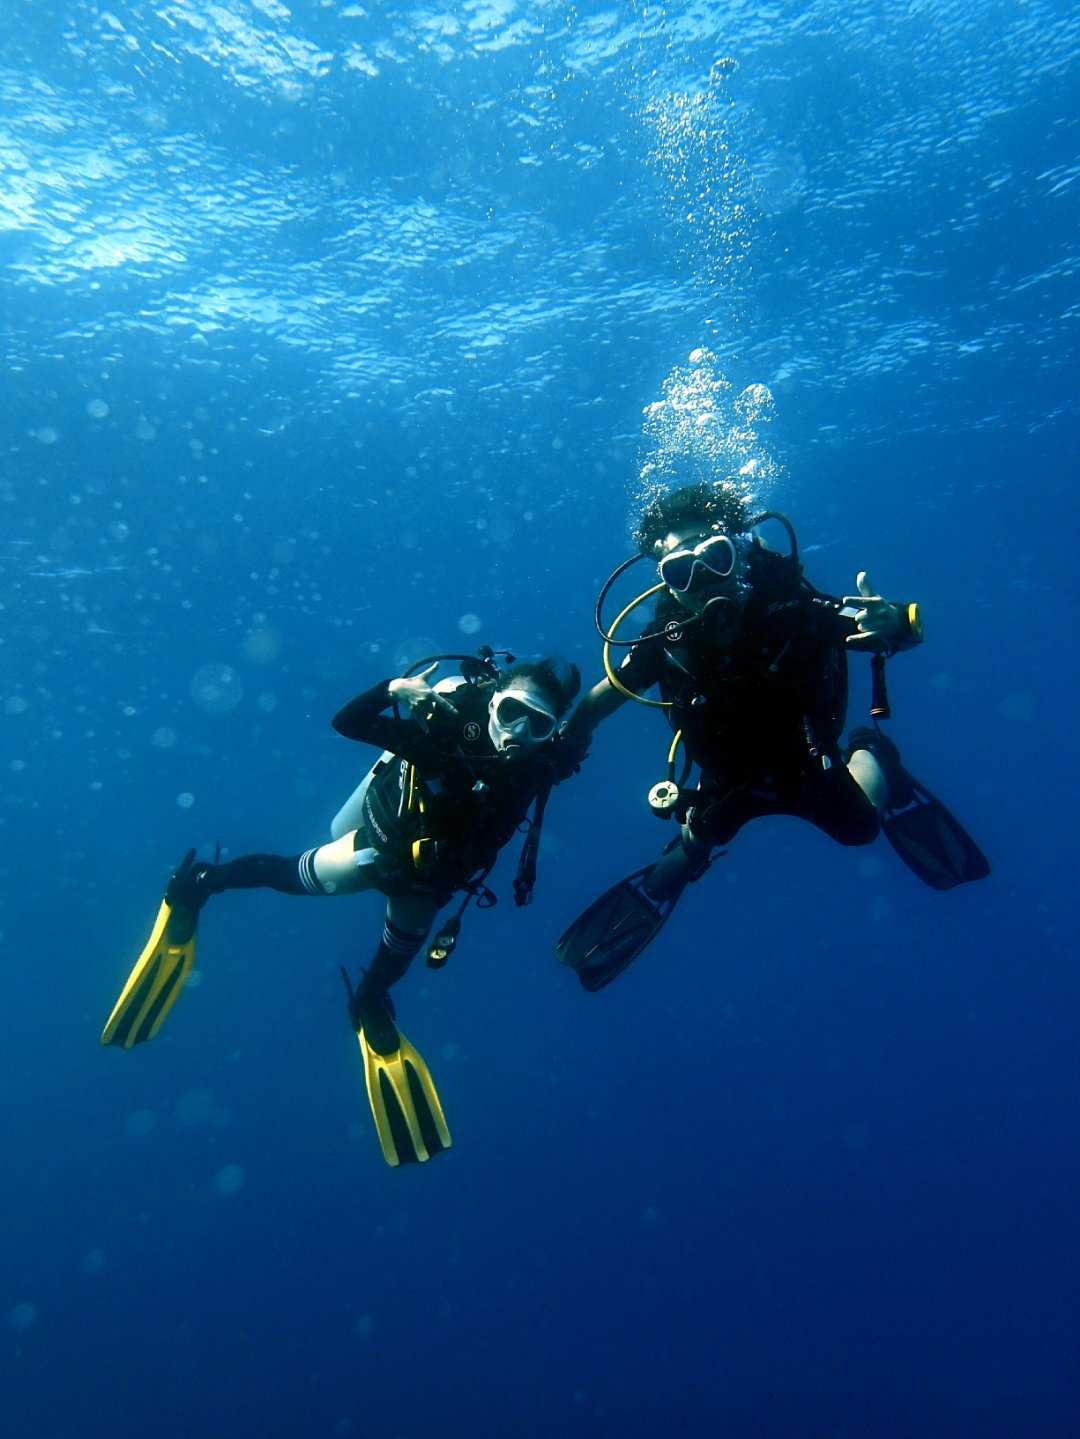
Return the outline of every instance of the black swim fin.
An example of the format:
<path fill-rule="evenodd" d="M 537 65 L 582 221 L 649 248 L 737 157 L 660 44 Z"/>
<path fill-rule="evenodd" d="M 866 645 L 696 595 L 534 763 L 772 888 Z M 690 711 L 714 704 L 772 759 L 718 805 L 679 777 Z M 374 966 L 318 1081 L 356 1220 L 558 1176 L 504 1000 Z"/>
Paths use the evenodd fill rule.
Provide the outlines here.
<path fill-rule="evenodd" d="M 674 906 L 673 901 L 659 906 L 644 893 L 642 882 L 649 872 L 648 866 L 625 878 L 594 901 L 567 929 L 555 946 L 556 958 L 574 970 L 586 991 L 595 992 L 615 979 L 652 940 L 662 927 Z"/>
<path fill-rule="evenodd" d="M 554 947 L 557 958 L 576 972 L 583 988 L 594 993 L 615 979 L 651 942 L 668 919 L 687 884 L 705 872 L 709 864 L 707 852 L 695 858 L 688 855 L 680 838 L 674 840 L 655 863 L 633 873 L 600 896 L 572 923 Z"/>
<path fill-rule="evenodd" d="M 904 863 L 925 883 L 936 890 L 945 891 L 964 883 L 986 878 L 990 872 L 990 864 L 980 847 L 950 811 L 917 781 L 908 775 L 910 791 L 908 801 L 902 808 L 890 803 L 883 818 L 882 832 Z"/>
<path fill-rule="evenodd" d="M 882 832 L 900 858 L 917 877 L 935 890 L 943 891 L 987 877 L 990 872 L 990 864 L 980 847 L 951 812 L 903 767 L 897 746 L 878 730 L 860 729 L 850 735 L 851 749 L 868 749 L 883 767 L 888 784 L 888 800 L 882 818 Z"/>

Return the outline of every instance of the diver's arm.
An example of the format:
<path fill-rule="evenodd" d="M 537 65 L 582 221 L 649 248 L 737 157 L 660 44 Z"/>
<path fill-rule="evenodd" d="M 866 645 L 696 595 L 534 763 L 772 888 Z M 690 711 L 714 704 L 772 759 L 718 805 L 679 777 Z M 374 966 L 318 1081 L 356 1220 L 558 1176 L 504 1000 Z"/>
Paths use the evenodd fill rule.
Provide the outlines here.
<path fill-rule="evenodd" d="M 421 764 L 445 757 L 447 749 L 431 735 L 424 731 L 416 719 L 385 715 L 383 711 L 395 702 L 391 687 L 400 681 L 385 680 L 352 699 L 335 714 L 331 722 L 334 729 L 348 739 L 369 744 L 397 755 L 411 763 Z"/>
<path fill-rule="evenodd" d="M 923 632 L 919 606 L 914 602 L 891 602 L 876 594 L 865 570 L 856 575 L 857 595 L 843 597 L 843 608 L 854 607 L 854 632 L 847 636 L 846 643 L 849 648 L 874 651 L 889 654 L 914 647 L 922 642 Z"/>
<path fill-rule="evenodd" d="M 595 728 L 624 704 L 659 682 L 662 668 L 662 650 L 655 644 L 639 642 L 634 644 L 616 670 L 611 670 L 582 697 L 562 732 L 572 752 L 576 751 L 583 759 Z M 618 682 L 612 683 L 612 675 Z"/>
<path fill-rule="evenodd" d="M 581 698 L 561 732 L 562 740 L 570 753 L 584 755 L 587 751 L 593 732 L 600 723 L 614 713 L 626 702 L 627 696 L 620 693 L 605 676 Z"/>
<path fill-rule="evenodd" d="M 848 648 L 889 655 L 915 647 L 922 642 L 923 634 L 919 605 L 915 602 L 890 601 L 875 593 L 866 572 L 862 570 L 856 577 L 857 595 L 838 598 L 811 589 L 811 603 L 823 626 Z"/>
<path fill-rule="evenodd" d="M 625 701 L 605 677 L 583 696 L 569 718 L 549 741 L 549 756 L 554 769 L 555 783 L 560 783 L 578 773 L 587 756 L 593 731 L 602 720 L 612 713 Z"/>

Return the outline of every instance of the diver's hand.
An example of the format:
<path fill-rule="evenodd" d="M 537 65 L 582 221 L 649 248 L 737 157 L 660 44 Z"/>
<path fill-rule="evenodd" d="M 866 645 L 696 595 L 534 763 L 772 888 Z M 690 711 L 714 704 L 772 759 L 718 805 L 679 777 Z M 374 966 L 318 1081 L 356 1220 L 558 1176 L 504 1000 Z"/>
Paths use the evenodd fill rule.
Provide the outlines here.
<path fill-rule="evenodd" d="M 587 757 L 592 736 L 590 733 L 575 732 L 565 723 L 556 734 L 552 748 L 556 782 L 561 782 L 577 774 Z"/>
<path fill-rule="evenodd" d="M 439 665 L 437 661 L 414 677 L 392 679 L 388 686 L 389 696 L 400 706 L 404 706 L 409 713 L 423 722 L 430 722 L 440 710 L 451 717 L 456 717 L 456 711 L 447 699 L 431 688 L 427 682 L 428 678 Z"/>
<path fill-rule="evenodd" d="M 857 611 L 854 617 L 858 632 L 847 637 L 846 644 L 853 649 L 877 651 L 901 636 L 904 629 L 904 617 L 902 609 L 874 592 L 867 573 L 863 571 L 856 575 L 857 596 L 844 596 L 842 602 L 845 607 L 854 607 Z"/>

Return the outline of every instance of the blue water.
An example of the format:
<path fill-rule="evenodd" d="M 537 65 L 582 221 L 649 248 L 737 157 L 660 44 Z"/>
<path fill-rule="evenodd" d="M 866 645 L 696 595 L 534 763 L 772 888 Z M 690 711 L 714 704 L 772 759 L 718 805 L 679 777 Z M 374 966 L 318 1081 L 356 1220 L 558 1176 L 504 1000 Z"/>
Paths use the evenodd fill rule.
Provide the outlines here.
<path fill-rule="evenodd" d="M 450 6 L 190 0 L 7 0 L 0 36 L 0 938 L 5 959 L 0 1210 L 0 1399 L 11 1439 L 213 1435 L 386 1435 L 1073 1435 L 1080 1432 L 1080 1137 L 1074 894 L 1077 370 L 1080 14 L 1060 0 L 597 5 L 481 0 Z M 886 594 L 923 603 L 928 643 L 890 666 L 895 735 L 914 771 L 954 807 L 994 860 L 991 880 L 943 896 L 922 888 L 884 846 L 850 853 L 792 819 L 755 823 L 685 898 L 657 946 L 603 995 L 585 996 L 550 948 L 585 900 L 654 855 L 668 836 L 643 803 L 662 771 L 666 731 L 652 713 L 623 713 L 599 734 L 585 772 L 552 799 L 534 907 L 513 911 L 511 851 L 497 870 L 498 909 L 470 917 L 450 967 L 408 976 L 398 1012 L 437 1075 L 456 1144 L 433 1164 L 392 1172 L 377 1153 L 337 969 L 366 962 L 379 934 L 380 904 L 233 893 L 203 919 L 199 975 L 156 1042 L 126 1055 L 97 1041 L 172 866 L 190 844 L 293 854 L 317 842 L 369 760 L 328 728 L 338 704 L 428 650 L 492 644 L 563 652 L 599 675 L 590 608 L 646 490 L 734 467 L 796 522 L 814 582 L 842 594 L 863 567 Z M 857 663 L 851 722 L 866 714 L 867 674 Z"/>

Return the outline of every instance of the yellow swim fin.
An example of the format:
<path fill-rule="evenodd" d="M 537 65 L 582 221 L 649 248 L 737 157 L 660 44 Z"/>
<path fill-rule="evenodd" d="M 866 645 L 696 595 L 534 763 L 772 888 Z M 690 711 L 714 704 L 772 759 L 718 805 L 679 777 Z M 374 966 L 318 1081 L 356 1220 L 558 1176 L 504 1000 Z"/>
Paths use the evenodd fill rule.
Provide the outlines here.
<path fill-rule="evenodd" d="M 172 878 L 159 910 L 149 938 L 126 982 L 101 1035 L 101 1044 L 130 1049 L 155 1037 L 179 995 L 194 966 L 197 923 L 203 898 L 186 903 L 180 899 L 199 872 L 200 866 L 192 850 L 185 858 Z"/>
<path fill-rule="evenodd" d="M 438 1094 L 426 1064 L 414 1047 L 399 1032 L 397 1049 L 386 1056 L 375 1050 L 361 1029 L 357 1035 L 364 1066 L 368 1098 L 384 1158 L 392 1166 L 429 1160 L 434 1155 L 450 1147 L 451 1138 Z"/>
<path fill-rule="evenodd" d="M 349 1010 L 363 1062 L 368 1099 L 385 1162 L 395 1167 L 409 1163 L 422 1163 L 451 1146 L 451 1138 L 437 1090 L 423 1058 L 396 1027 L 392 1003 L 385 990 L 365 995 L 362 987 L 354 993 L 346 971 L 342 971 L 349 997 Z"/>

